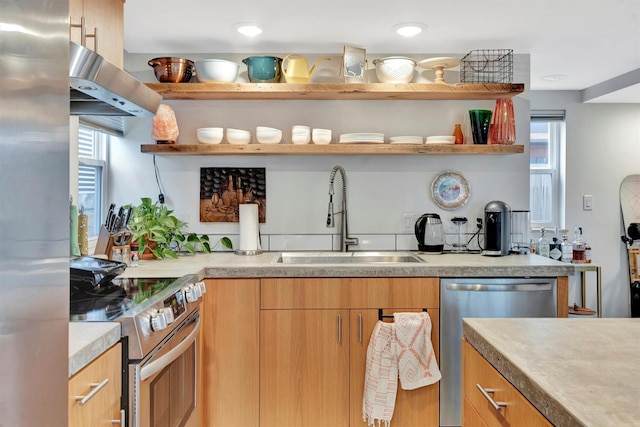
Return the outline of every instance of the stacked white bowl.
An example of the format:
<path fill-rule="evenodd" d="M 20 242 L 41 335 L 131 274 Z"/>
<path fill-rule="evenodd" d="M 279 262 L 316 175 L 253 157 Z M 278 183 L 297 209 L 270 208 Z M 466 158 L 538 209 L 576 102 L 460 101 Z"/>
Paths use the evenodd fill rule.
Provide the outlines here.
<path fill-rule="evenodd" d="M 314 144 L 323 145 L 330 144 L 332 139 L 332 132 L 330 129 L 326 129 L 314 128 L 312 132 L 312 139 Z"/>
<path fill-rule="evenodd" d="M 270 127 L 258 126 L 256 129 L 256 138 L 260 144 L 277 144 L 281 142 L 282 136 L 282 131 L 279 129 Z"/>
<path fill-rule="evenodd" d="M 226 137 L 229 144 L 238 145 L 242 145 L 251 143 L 251 133 L 250 131 L 231 128 L 227 128 Z"/>
<path fill-rule="evenodd" d="M 218 144 L 222 141 L 223 137 L 223 128 L 215 127 L 210 128 L 197 128 L 197 138 L 200 143 L 209 144 Z"/>
<path fill-rule="evenodd" d="M 311 140 L 311 129 L 309 126 L 299 125 L 293 125 L 292 128 L 292 134 L 291 139 L 293 144 L 308 144 Z"/>

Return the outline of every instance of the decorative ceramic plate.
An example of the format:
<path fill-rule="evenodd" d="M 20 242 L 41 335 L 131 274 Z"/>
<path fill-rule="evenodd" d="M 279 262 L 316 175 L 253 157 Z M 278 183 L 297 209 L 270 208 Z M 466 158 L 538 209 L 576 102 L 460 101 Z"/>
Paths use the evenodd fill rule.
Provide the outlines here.
<path fill-rule="evenodd" d="M 452 210 L 460 208 L 466 204 L 470 195 L 470 188 L 468 182 L 459 172 L 453 171 L 447 171 L 440 174 L 433 180 L 431 188 L 432 193 L 432 197 L 436 204 L 443 209 Z"/>

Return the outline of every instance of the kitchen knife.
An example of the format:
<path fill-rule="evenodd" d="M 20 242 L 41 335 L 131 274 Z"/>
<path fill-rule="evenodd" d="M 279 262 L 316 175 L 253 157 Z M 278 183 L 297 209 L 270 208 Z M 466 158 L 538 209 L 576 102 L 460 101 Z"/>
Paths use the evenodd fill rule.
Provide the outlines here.
<path fill-rule="evenodd" d="M 105 226 L 108 230 L 109 229 L 111 222 L 112 216 L 114 215 L 115 203 L 111 203 L 107 213 L 106 215 Z"/>

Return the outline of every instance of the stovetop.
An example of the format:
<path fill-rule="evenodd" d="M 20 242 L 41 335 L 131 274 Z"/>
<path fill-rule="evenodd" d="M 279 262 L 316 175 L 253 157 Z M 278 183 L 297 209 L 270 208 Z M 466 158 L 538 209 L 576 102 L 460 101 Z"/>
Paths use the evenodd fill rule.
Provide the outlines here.
<path fill-rule="evenodd" d="M 106 284 L 94 287 L 83 283 L 72 283 L 70 297 L 70 321 L 112 321 L 125 316 L 132 316 L 146 305 L 152 302 L 155 296 L 160 294 L 166 289 L 175 285 L 179 278 L 120 278 L 116 277 Z"/>

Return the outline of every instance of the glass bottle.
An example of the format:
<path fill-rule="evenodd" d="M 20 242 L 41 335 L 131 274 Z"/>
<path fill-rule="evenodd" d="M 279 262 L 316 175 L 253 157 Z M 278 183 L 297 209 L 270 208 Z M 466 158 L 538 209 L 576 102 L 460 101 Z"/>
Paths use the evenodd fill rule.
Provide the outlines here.
<path fill-rule="evenodd" d="M 563 235 L 563 239 L 561 245 L 561 253 L 562 251 L 561 261 L 564 262 L 570 263 L 572 262 L 573 254 L 573 247 L 571 243 L 570 243 L 568 239 L 568 235 L 564 234 L 566 235 Z"/>
<path fill-rule="evenodd" d="M 550 244 L 550 250 L 549 255 L 552 259 L 560 261 L 562 256 L 562 252 L 561 243 L 557 236 L 558 231 L 558 227 L 556 225 L 554 228 L 554 238 L 553 236 L 552 241 Z"/>
<path fill-rule="evenodd" d="M 592 259 L 591 254 L 591 247 L 589 243 L 585 241 L 585 263 L 591 263 Z"/>
<path fill-rule="evenodd" d="M 544 257 L 549 257 L 550 255 L 550 245 L 549 241 L 545 236 L 545 228 L 541 226 L 540 231 L 540 237 L 538 241 L 537 248 L 537 254 Z"/>
<path fill-rule="evenodd" d="M 579 226 L 574 228 L 575 239 L 572 245 L 572 262 L 575 264 L 580 264 L 585 263 L 586 256 L 585 251 L 586 246 L 584 241 L 582 238 L 582 230 Z"/>
<path fill-rule="evenodd" d="M 454 137 L 455 135 L 455 144 L 464 144 L 464 136 L 461 128 L 461 124 L 455 124 L 453 135 Z"/>

